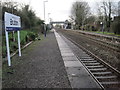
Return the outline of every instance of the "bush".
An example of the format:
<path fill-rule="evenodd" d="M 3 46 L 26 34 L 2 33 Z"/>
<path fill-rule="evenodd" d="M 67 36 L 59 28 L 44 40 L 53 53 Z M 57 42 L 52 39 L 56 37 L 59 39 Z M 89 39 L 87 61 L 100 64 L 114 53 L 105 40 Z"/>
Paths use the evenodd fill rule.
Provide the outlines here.
<path fill-rule="evenodd" d="M 30 30 L 25 31 L 27 30 L 24 30 L 20 31 L 20 38 L 21 46 L 25 45 L 26 43 L 30 41 L 35 40 L 36 37 L 38 37 L 38 34 L 30 31 Z M 10 53 L 12 53 L 18 49 L 18 41 L 17 32 L 14 33 L 15 41 L 14 43 L 13 40 L 12 33 L 13 32 L 9 33 L 9 41 L 10 49 Z M 7 53 L 6 46 L 6 39 L 4 35 L 2 38 L 3 43 L 2 44 L 2 56 L 5 57 L 6 57 L 6 51 Z"/>
<path fill-rule="evenodd" d="M 28 31 L 22 30 L 22 31 L 20 31 L 20 42 L 21 42 L 21 45 L 25 45 L 28 42 L 26 41 L 26 37 L 27 37 Z M 17 35 L 17 34 L 16 34 Z M 17 37 L 17 36 L 16 37 Z"/>
<path fill-rule="evenodd" d="M 10 45 L 11 49 L 15 50 L 18 49 L 18 43 L 16 42 L 10 42 Z"/>
<path fill-rule="evenodd" d="M 35 40 L 36 36 L 36 34 L 32 32 L 29 32 L 28 35 L 30 41 Z"/>

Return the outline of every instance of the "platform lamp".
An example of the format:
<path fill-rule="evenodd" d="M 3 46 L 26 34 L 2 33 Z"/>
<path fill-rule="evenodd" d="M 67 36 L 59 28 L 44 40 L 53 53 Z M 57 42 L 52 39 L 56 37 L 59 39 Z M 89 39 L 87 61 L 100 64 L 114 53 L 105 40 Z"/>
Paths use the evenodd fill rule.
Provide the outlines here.
<path fill-rule="evenodd" d="M 45 20 L 45 3 L 49 1 L 45 1 L 43 2 L 44 6 L 44 22 Z"/>
<path fill-rule="evenodd" d="M 43 2 L 44 10 L 44 23 L 45 21 L 44 28 L 44 32 L 46 38 L 46 27 L 45 23 L 46 25 L 45 14 L 45 3 L 49 1 L 45 1 Z"/>

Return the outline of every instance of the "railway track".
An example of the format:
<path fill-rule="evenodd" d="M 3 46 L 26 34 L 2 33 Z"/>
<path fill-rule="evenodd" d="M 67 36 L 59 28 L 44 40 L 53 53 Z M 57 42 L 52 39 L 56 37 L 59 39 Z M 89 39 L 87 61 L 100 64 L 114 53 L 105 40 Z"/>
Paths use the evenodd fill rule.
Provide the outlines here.
<path fill-rule="evenodd" d="M 120 72 L 105 62 L 94 54 L 89 51 L 85 48 L 71 39 L 67 37 L 65 37 L 76 45 L 81 49 L 84 51 L 81 53 L 81 57 L 77 56 L 80 62 L 81 62 L 91 75 L 98 83 L 101 87 L 102 88 L 104 89 L 109 88 L 120 88 Z"/>
<path fill-rule="evenodd" d="M 120 51 L 119 53 L 120 48 L 117 48 L 117 49 L 113 47 L 114 48 L 111 48 L 112 46 L 107 45 L 98 41 L 90 39 L 88 36 L 87 38 L 84 34 L 83 36 L 77 32 L 73 32 L 72 30 L 72 32 L 68 30 L 60 30 L 60 32 L 64 34 L 66 36 L 70 38 L 76 42 L 80 44 L 82 44 L 80 45 L 86 48 L 92 52 L 96 55 L 103 59 L 103 60 L 107 62 L 115 68 L 119 70 L 120 70 L 120 60 L 119 62 L 120 58 Z M 119 51 L 116 51 L 117 50 Z"/>
<path fill-rule="evenodd" d="M 90 40 L 95 43 L 96 43 L 101 46 L 107 48 L 112 51 L 120 53 L 120 44 L 119 43 L 115 43 L 108 41 L 100 39 L 99 38 L 90 36 L 77 31 L 73 31 L 71 32 L 75 33 L 73 32 L 78 33 L 85 38 L 86 38 Z"/>
<path fill-rule="evenodd" d="M 111 66 L 103 61 L 103 60 L 99 58 L 95 55 L 89 51 L 87 50 L 83 47 L 80 47 L 82 46 L 75 44 L 78 46 L 88 54 L 83 54 L 83 57 L 78 57 L 80 61 L 81 63 L 82 61 L 82 63 L 93 77 L 98 82 L 105 88 L 120 88 L 120 79 L 119 75 L 120 77 L 120 73 L 119 71 L 115 69 Z"/>
<path fill-rule="evenodd" d="M 117 44 L 109 42 L 105 40 L 102 40 L 98 38 L 94 38 L 90 36 L 80 34 L 83 36 L 91 40 L 91 41 L 96 43 L 104 47 L 106 47 L 113 51 L 119 52 L 120 54 L 120 44 Z M 79 33 L 80 33 L 80 32 L 79 31 Z"/>

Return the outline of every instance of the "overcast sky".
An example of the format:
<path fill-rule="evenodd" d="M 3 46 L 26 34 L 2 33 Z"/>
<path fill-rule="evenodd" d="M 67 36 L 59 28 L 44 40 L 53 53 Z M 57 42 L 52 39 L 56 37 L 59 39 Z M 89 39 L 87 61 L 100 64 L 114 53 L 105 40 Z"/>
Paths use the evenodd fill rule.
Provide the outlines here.
<path fill-rule="evenodd" d="M 103 0 L 47 0 L 48 2 L 45 3 L 46 10 L 45 14 L 45 18 L 46 22 L 48 22 L 48 18 L 52 18 L 53 21 L 64 21 L 69 18 L 69 17 L 71 13 L 71 7 L 73 2 L 78 1 L 87 1 L 89 4 L 91 8 L 92 12 L 94 12 L 95 14 L 96 10 L 95 12 L 96 6 L 96 1 L 98 2 Z M 41 18 L 42 19 L 44 19 L 44 10 L 43 6 L 44 8 L 43 2 L 46 1 L 46 0 L 12 0 L 14 1 L 21 2 L 26 4 L 30 4 L 30 5 L 35 12 L 37 16 Z M 113 0 L 116 1 L 120 1 L 118 0 Z M 49 15 L 47 14 L 50 13 Z"/>

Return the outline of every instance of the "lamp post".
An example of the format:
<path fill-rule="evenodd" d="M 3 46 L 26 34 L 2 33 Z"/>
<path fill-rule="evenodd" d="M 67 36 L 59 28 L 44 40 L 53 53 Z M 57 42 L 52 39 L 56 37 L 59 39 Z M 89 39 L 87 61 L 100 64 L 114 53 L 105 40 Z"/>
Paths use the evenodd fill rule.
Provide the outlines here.
<path fill-rule="evenodd" d="M 101 26 L 101 29 L 104 34 L 104 26 L 103 22 L 100 22 Z"/>
<path fill-rule="evenodd" d="M 43 2 L 44 6 L 44 21 L 46 24 L 45 19 L 45 2 L 49 2 L 47 1 L 45 1 Z M 46 25 L 44 23 L 44 35 L 46 38 Z"/>
<path fill-rule="evenodd" d="M 103 15 L 102 20 L 104 22 L 101 22 L 102 26 L 102 31 L 104 35 L 104 27 L 105 21 L 103 20 L 105 20 Z M 104 11 L 104 6 L 102 6 L 100 7 L 103 8 Z"/>
<path fill-rule="evenodd" d="M 44 22 L 45 20 L 45 2 L 49 2 L 48 1 L 44 1 Z"/>

